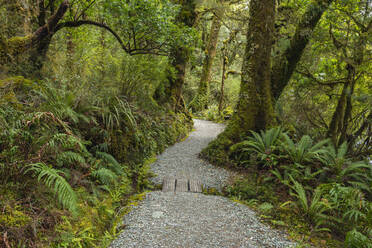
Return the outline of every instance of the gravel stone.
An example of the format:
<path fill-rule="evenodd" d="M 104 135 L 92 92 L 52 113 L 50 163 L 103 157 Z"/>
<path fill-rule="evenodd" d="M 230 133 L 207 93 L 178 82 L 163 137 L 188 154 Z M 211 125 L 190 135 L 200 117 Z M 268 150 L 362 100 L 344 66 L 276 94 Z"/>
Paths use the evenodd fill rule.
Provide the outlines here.
<path fill-rule="evenodd" d="M 294 247 L 294 243 L 288 240 L 284 232 L 275 230 L 260 222 L 255 212 L 244 205 L 234 202 L 227 198 L 217 196 L 186 192 L 168 192 L 154 191 L 147 194 L 144 200 L 137 206 L 133 207 L 132 211 L 124 217 L 123 223 L 126 228 L 112 244 L 109 248 L 195 248 L 242 247 L 253 248 L 257 247 L 280 248 Z M 209 187 L 219 188 L 226 183 L 230 175 L 228 171 L 213 166 L 197 158 L 197 154 L 214 138 L 224 129 L 222 125 L 200 120 L 195 120 L 196 131 L 191 134 L 188 139 L 169 148 L 163 153 L 152 167 L 154 171 L 159 176 L 154 180 L 160 184 L 163 177 L 170 175 L 181 178 L 187 176 L 199 179 Z"/>

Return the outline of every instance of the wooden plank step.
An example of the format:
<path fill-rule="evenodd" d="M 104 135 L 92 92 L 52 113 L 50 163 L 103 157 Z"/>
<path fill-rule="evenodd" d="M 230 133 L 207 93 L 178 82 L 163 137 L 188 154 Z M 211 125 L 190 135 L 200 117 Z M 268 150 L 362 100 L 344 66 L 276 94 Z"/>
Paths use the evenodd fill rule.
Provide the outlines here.
<path fill-rule="evenodd" d="M 189 191 L 192 192 L 197 193 L 201 193 L 202 191 L 202 185 L 200 181 L 198 180 L 190 179 L 189 182 Z"/>
<path fill-rule="evenodd" d="M 165 192 L 174 192 L 175 190 L 176 183 L 176 179 L 175 178 L 167 177 L 168 178 L 164 178 L 162 187 L 162 191 Z"/>
<path fill-rule="evenodd" d="M 186 179 L 176 179 L 176 192 L 187 192 L 189 191 L 188 184 L 188 180 Z"/>

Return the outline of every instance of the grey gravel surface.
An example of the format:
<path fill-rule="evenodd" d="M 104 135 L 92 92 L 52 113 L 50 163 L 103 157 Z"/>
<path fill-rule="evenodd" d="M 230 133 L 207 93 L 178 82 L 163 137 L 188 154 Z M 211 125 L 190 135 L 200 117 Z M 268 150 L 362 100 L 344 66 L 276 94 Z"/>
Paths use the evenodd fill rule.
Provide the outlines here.
<path fill-rule="evenodd" d="M 244 205 L 232 201 L 225 197 L 185 192 L 166 192 L 154 191 L 147 194 L 144 200 L 129 213 L 124 219 L 125 229 L 111 245 L 110 248 L 161 248 L 197 248 L 240 247 L 281 247 L 286 248 L 294 245 L 286 239 L 285 233 L 272 229 L 266 225 L 262 224 L 254 212 Z M 160 183 L 161 178 L 169 175 L 180 176 L 190 176 L 198 178 L 209 187 L 219 187 L 227 181 L 230 172 L 212 166 L 198 159 L 197 155 L 217 134 L 223 130 L 223 126 L 204 121 L 196 120 L 195 125 L 196 131 L 192 133 L 188 139 L 170 148 L 160 156 L 158 162 L 152 167 L 159 176 L 156 180 Z"/>
<path fill-rule="evenodd" d="M 183 178 L 199 180 L 203 183 L 205 187 L 211 187 L 219 189 L 226 184 L 228 180 L 232 175 L 230 172 L 222 168 L 217 168 L 198 158 L 200 151 L 207 146 L 209 142 L 216 138 L 218 134 L 222 132 L 224 128 L 224 125 L 202 120 L 194 120 L 194 130 L 185 141 L 178 143 L 165 150 L 165 152 L 158 156 L 157 161 L 151 165 L 151 170 L 159 176 L 152 179 L 153 182 L 157 184 L 161 184 L 163 179 L 167 177 Z"/>

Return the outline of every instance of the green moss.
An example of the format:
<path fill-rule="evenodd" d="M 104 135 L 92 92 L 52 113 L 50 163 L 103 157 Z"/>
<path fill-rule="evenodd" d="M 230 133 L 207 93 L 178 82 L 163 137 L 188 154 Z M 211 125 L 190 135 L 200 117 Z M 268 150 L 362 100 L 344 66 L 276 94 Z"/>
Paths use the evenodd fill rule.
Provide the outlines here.
<path fill-rule="evenodd" d="M 14 206 L 6 205 L 2 207 L 2 213 L 0 216 L 0 226 L 3 226 L 9 228 L 19 228 L 24 227 L 31 223 L 32 220 L 30 216 L 25 212 L 21 210 L 20 206 L 16 205 Z"/>
<path fill-rule="evenodd" d="M 21 76 L 14 76 L 16 77 L 5 78 L 7 79 L 0 80 L 0 88 L 9 87 L 15 88 L 16 87 L 32 87 L 34 82 Z"/>
<path fill-rule="evenodd" d="M 11 58 L 23 53 L 31 46 L 32 39 L 32 35 L 27 35 L 29 36 L 19 37 L 13 37 L 5 41 L 0 42 L 0 64 L 4 64 L 8 62 L 9 58 Z"/>
<path fill-rule="evenodd" d="M 31 89 L 35 89 L 36 86 L 34 85 L 32 81 L 21 76 L 14 76 L 16 77 L 5 78 L 7 79 L 0 80 L 0 104 L 10 103 L 15 104 L 19 107 L 21 108 L 22 106 L 19 102 L 17 96 L 21 97 L 27 95 Z"/>

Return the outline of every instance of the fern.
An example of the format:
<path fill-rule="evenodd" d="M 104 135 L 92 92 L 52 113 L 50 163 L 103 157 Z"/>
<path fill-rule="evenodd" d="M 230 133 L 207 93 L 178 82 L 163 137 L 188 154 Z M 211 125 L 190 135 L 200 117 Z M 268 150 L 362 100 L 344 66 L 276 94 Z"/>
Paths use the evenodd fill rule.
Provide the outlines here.
<path fill-rule="evenodd" d="M 49 189 L 51 189 L 54 194 L 57 198 L 59 202 L 63 207 L 68 209 L 72 212 L 76 212 L 77 206 L 77 198 L 75 192 L 66 180 L 60 174 L 64 174 L 62 171 L 54 169 L 48 166 L 43 163 L 37 163 L 35 164 L 30 164 L 25 172 L 25 173 L 29 172 L 33 172 L 37 175 L 37 179 L 40 183 L 41 180 Z"/>
<path fill-rule="evenodd" d="M 332 176 L 334 182 L 339 183 L 345 183 L 356 187 L 362 189 L 366 192 L 372 193 L 372 173 L 371 175 L 372 170 L 370 165 L 362 161 L 358 161 L 354 162 L 346 157 L 347 151 L 347 143 L 345 142 L 337 149 L 331 144 L 327 147 L 327 151 L 319 157 L 320 160 L 323 164 L 326 170 L 330 172 L 329 174 Z"/>
<path fill-rule="evenodd" d="M 296 181 L 291 177 L 290 178 L 293 185 L 289 187 L 294 191 L 289 193 L 298 199 L 296 202 L 287 202 L 293 204 L 298 208 L 296 209 L 300 210 L 304 215 L 305 219 L 311 223 L 315 229 L 314 231 L 329 231 L 329 228 L 320 228 L 320 226 L 324 225 L 328 218 L 325 214 L 326 211 L 330 209 L 330 206 L 323 201 L 322 202 L 322 197 L 323 191 L 321 187 L 316 188 L 313 193 L 311 200 L 308 200 L 306 192 L 304 188 L 300 183 Z"/>
<path fill-rule="evenodd" d="M 277 147 L 279 140 L 283 133 L 281 127 L 277 127 L 266 131 L 262 131 L 262 130 L 258 133 L 251 131 L 252 136 L 241 142 L 232 146 L 229 152 L 239 152 L 243 154 L 246 153 L 246 154 L 255 153 L 258 157 L 260 161 L 264 163 L 264 166 L 271 166 L 277 164 L 278 155 L 274 152 L 279 148 Z M 240 161 L 244 164 L 250 161 Z M 245 156 L 239 156 L 241 158 Z"/>
<path fill-rule="evenodd" d="M 93 177 L 98 179 L 102 184 L 107 185 L 111 185 L 115 183 L 118 177 L 114 172 L 109 169 L 105 168 L 100 168 L 100 169 L 93 171 L 92 174 Z"/>
<path fill-rule="evenodd" d="M 346 235 L 345 244 L 347 248 L 372 248 L 372 240 L 367 237 L 363 234 L 359 232 L 355 229 L 352 229 L 354 230 L 348 232 Z"/>
<path fill-rule="evenodd" d="M 80 154 L 75 152 L 70 151 L 67 151 L 57 154 L 57 159 L 56 161 L 59 166 L 68 165 L 72 165 L 76 163 L 79 164 L 85 164 L 86 162 L 84 157 Z"/>
<path fill-rule="evenodd" d="M 103 152 L 99 152 L 97 150 L 96 154 L 96 157 L 103 159 L 104 161 L 107 165 L 111 169 L 118 175 L 122 175 L 123 173 L 123 169 L 122 167 L 115 158 L 111 155 L 107 153 Z"/>
<path fill-rule="evenodd" d="M 305 161 L 310 163 L 315 161 L 321 155 L 327 152 L 327 151 L 324 147 L 325 144 L 329 143 L 328 139 L 321 141 L 313 145 L 313 140 L 307 135 L 303 136 L 299 142 L 295 144 L 287 134 L 283 134 L 284 140 L 282 144 L 285 152 L 293 163 L 303 164 Z"/>

